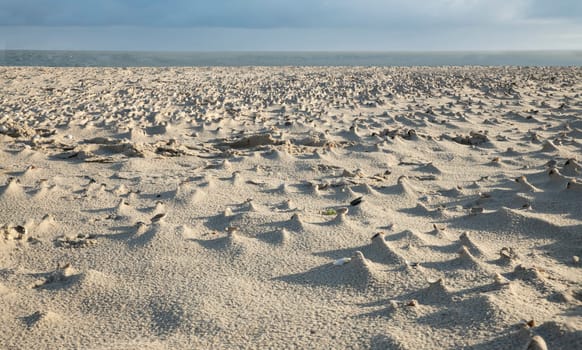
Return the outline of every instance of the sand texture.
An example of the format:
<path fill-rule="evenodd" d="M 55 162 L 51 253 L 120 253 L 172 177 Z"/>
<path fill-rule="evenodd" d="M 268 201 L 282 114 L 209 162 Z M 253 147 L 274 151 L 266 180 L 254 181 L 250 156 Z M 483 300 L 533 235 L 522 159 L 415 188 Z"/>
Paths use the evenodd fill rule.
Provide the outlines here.
<path fill-rule="evenodd" d="M 578 68 L 130 68 L 0 68 L 0 349 L 238 349 L 242 348 L 399 349 L 582 349 L 582 195 L 582 69 Z"/>

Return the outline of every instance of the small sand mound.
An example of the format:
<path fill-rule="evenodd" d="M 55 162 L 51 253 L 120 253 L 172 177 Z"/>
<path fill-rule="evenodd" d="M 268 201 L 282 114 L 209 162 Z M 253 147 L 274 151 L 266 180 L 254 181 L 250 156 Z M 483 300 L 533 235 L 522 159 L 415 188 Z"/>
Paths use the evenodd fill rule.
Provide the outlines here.
<path fill-rule="evenodd" d="M 546 140 L 543 144 L 541 151 L 544 152 L 550 153 L 553 152 L 558 152 L 559 150 L 559 148 L 550 140 Z"/>
<path fill-rule="evenodd" d="M 385 238 L 385 234 L 381 232 L 376 234 L 372 237 L 372 241 L 367 250 L 365 251 L 369 259 L 382 264 L 402 266 L 406 264 L 406 260 L 391 248 Z"/>
<path fill-rule="evenodd" d="M 478 260 L 473 256 L 468 248 L 462 245 L 458 252 L 458 257 L 454 261 L 454 263 L 457 268 L 473 270 L 484 270 L 484 268 Z"/>
<path fill-rule="evenodd" d="M 292 234 L 287 230 L 285 228 L 281 228 L 281 229 L 262 235 L 261 238 L 268 243 L 279 246 L 288 244 L 292 238 Z"/>
<path fill-rule="evenodd" d="M 466 247 L 472 255 L 479 257 L 483 255 L 482 251 L 469 235 L 469 232 L 465 232 L 460 235 L 459 240 L 462 246 Z"/>
<path fill-rule="evenodd" d="M 70 286 L 73 281 L 76 280 L 79 275 L 77 274 L 75 269 L 69 264 L 65 264 L 55 270 L 45 274 L 43 278 L 34 284 L 33 288 L 42 289 L 49 289 L 51 290 L 64 288 Z"/>
<path fill-rule="evenodd" d="M 8 180 L 7 184 L 0 189 L 0 200 L 7 202 L 16 202 L 26 200 L 27 196 L 19 180 L 14 178 Z"/>
<path fill-rule="evenodd" d="M 205 191 L 192 185 L 187 183 L 183 183 L 178 186 L 174 193 L 172 197 L 173 202 L 178 206 L 186 207 L 195 205 L 203 203 L 207 195 Z"/>
<path fill-rule="evenodd" d="M 28 329 L 35 328 L 39 328 L 50 329 L 54 327 L 57 327 L 64 322 L 64 317 L 54 312 L 50 311 L 37 311 L 21 318 L 22 321 Z"/>
<path fill-rule="evenodd" d="M 515 182 L 518 184 L 521 191 L 534 192 L 540 192 L 541 190 L 537 188 L 530 183 L 529 182 L 525 176 L 521 176 L 517 178 L 516 177 Z"/>
<path fill-rule="evenodd" d="M 338 276 L 338 280 L 342 281 L 343 283 L 348 284 L 357 288 L 365 288 L 375 281 L 374 273 L 369 261 L 364 256 L 361 252 L 357 251 L 354 254 L 346 264 L 342 266 L 337 267 L 342 276 Z"/>
<path fill-rule="evenodd" d="M 447 287 L 446 287 L 444 279 L 441 278 L 433 282 L 429 282 L 429 286 L 418 293 L 418 299 L 420 303 L 428 305 L 433 304 L 447 304 L 452 301 L 452 297 L 451 293 Z"/>

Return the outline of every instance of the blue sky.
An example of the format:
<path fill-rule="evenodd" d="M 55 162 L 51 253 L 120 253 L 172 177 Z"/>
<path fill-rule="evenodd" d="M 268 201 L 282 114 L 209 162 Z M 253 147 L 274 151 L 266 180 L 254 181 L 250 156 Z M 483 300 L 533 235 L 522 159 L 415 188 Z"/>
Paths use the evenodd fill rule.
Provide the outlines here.
<path fill-rule="evenodd" d="M 0 48 L 13 49 L 118 50 L 168 50 L 191 51 L 234 50 L 354 50 L 377 51 L 404 50 L 499 50 L 582 49 L 582 0 L 293 0 L 158 0 L 0 0 Z"/>

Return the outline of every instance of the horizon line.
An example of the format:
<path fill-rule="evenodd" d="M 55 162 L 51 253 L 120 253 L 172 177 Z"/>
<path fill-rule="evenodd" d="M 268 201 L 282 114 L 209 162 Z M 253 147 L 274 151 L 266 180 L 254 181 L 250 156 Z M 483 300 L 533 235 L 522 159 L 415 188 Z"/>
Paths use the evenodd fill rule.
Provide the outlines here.
<path fill-rule="evenodd" d="M 239 53 L 364 53 L 373 54 L 396 53 L 543 53 L 556 52 L 582 53 L 582 48 L 578 49 L 449 49 L 428 49 L 424 50 L 420 49 L 408 50 L 336 50 L 241 50 L 146 50 L 99 49 L 55 49 L 11 48 L 5 48 L 0 51 L 25 51 L 48 52 L 108 52 L 115 53 L 119 52 L 146 53 Z"/>

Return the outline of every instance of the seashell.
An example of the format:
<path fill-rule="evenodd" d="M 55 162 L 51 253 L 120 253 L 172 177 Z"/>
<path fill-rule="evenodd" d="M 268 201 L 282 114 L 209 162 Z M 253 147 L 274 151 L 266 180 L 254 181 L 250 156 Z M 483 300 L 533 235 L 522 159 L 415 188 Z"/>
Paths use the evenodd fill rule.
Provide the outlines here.
<path fill-rule="evenodd" d="M 359 196 L 361 197 L 358 197 L 350 202 L 351 207 L 352 206 L 356 206 L 362 203 L 363 199 L 363 196 Z"/>
<path fill-rule="evenodd" d="M 418 305 L 418 301 L 414 299 L 413 299 L 409 301 L 404 305 L 411 307 L 417 307 Z"/>
<path fill-rule="evenodd" d="M 345 258 L 341 258 L 334 261 L 333 265 L 336 266 L 341 266 L 345 264 L 346 264 L 351 261 L 351 258 L 349 257 L 343 257 Z"/>
<path fill-rule="evenodd" d="M 151 218 L 151 221 L 152 223 L 161 221 L 166 215 L 165 213 L 162 213 L 158 214 Z"/>
<path fill-rule="evenodd" d="M 226 207 L 223 213 L 224 218 L 225 217 L 229 217 L 233 215 L 233 212 L 231 208 L 230 207 Z"/>
<path fill-rule="evenodd" d="M 513 260 L 518 258 L 518 256 L 516 252 L 510 247 L 502 247 L 499 253 L 502 258 L 509 260 Z"/>
<path fill-rule="evenodd" d="M 144 231 L 147 228 L 147 224 L 141 221 L 139 221 L 133 226 L 136 228 L 136 232 Z"/>
<path fill-rule="evenodd" d="M 237 226 L 230 226 L 226 227 L 225 231 L 229 233 L 234 233 L 240 230 L 241 229 Z"/>
<path fill-rule="evenodd" d="M 483 207 L 472 207 L 470 210 L 471 214 L 478 214 L 483 213 L 484 209 Z"/>
<path fill-rule="evenodd" d="M 527 350 L 547 350 L 548 348 L 546 343 L 542 337 L 538 335 L 537 335 L 531 338 L 531 340 L 527 347 Z"/>
<path fill-rule="evenodd" d="M 27 228 L 21 225 L 18 225 L 13 228 L 18 234 L 23 235 L 27 234 Z"/>
<path fill-rule="evenodd" d="M 386 234 L 383 232 L 379 232 L 375 234 L 371 237 L 371 240 L 373 240 L 378 237 L 380 236 L 384 236 Z"/>
<path fill-rule="evenodd" d="M 348 208 L 340 208 L 336 210 L 337 214 L 340 215 L 344 215 L 348 213 Z"/>

